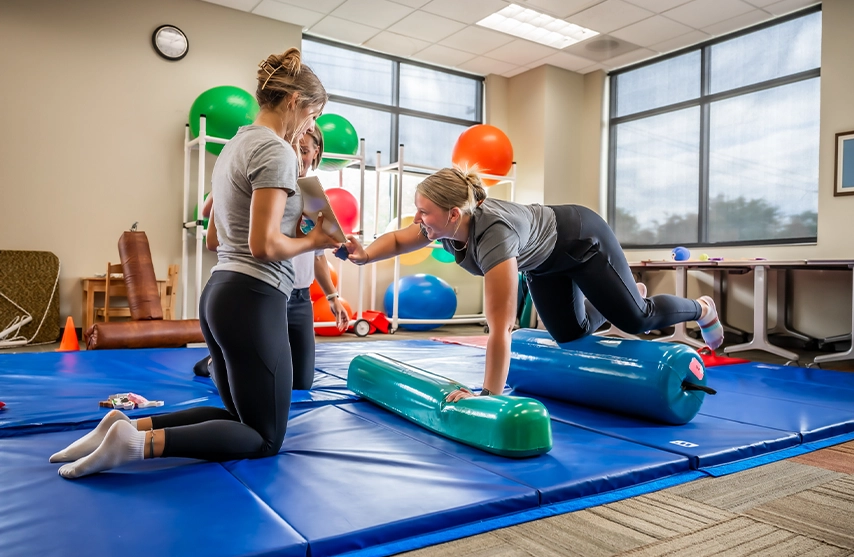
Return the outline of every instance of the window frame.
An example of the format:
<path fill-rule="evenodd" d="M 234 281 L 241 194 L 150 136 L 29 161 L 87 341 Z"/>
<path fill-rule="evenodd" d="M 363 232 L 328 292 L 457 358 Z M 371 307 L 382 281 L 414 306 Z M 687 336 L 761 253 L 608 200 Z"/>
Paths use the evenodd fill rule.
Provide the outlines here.
<path fill-rule="evenodd" d="M 303 33 L 302 40 L 314 42 L 392 61 L 392 104 L 386 104 L 334 94 L 329 94 L 329 100 L 340 103 L 391 114 L 389 153 L 388 165 L 398 162 L 398 149 L 400 138 L 400 116 L 402 115 L 460 125 L 468 127 L 483 123 L 484 89 L 485 77 L 449 69 L 374 51 Z M 471 120 L 400 107 L 400 64 L 405 64 L 474 80 L 476 88 L 475 95 L 476 100 L 475 119 Z M 366 169 L 376 170 L 374 166 L 367 165 Z"/>
<path fill-rule="evenodd" d="M 698 106 L 700 110 L 699 173 L 699 189 L 697 242 L 679 243 L 687 247 L 775 245 L 794 244 L 813 244 L 817 242 L 817 236 L 794 238 L 716 242 L 709 242 L 709 158 L 711 105 L 715 102 L 820 77 L 821 67 L 763 81 L 714 94 L 710 93 L 711 51 L 714 45 L 721 43 L 818 12 L 822 11 L 820 4 L 751 27 L 614 71 L 609 73 L 609 100 L 607 203 L 607 221 L 611 227 L 615 228 L 616 206 L 616 158 L 617 136 L 616 129 L 620 124 Z M 619 75 L 694 51 L 700 51 L 700 93 L 697 98 L 639 112 L 624 116 L 616 117 L 618 92 L 617 79 Z M 671 244 L 634 244 L 624 243 L 623 247 L 629 249 L 658 249 Z"/>

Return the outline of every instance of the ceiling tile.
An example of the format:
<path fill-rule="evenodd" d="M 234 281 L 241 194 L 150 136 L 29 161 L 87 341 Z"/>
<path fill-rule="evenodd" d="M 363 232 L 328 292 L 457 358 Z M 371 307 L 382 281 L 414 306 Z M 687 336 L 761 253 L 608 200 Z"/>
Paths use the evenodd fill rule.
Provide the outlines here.
<path fill-rule="evenodd" d="M 448 67 L 456 67 L 465 62 L 475 57 L 474 54 L 434 44 L 418 52 L 414 57 L 419 60 Z"/>
<path fill-rule="evenodd" d="M 218 5 L 242 11 L 250 12 L 259 4 L 261 0 L 206 0 L 207 2 Z"/>
<path fill-rule="evenodd" d="M 494 13 L 506 7 L 509 3 L 502 0 L 433 0 L 421 8 L 421 10 L 468 24 L 473 24 Z"/>
<path fill-rule="evenodd" d="M 429 2 L 431 0 L 392 0 L 393 2 L 417 9 L 420 8 Z"/>
<path fill-rule="evenodd" d="M 331 12 L 332 16 L 370 26 L 384 29 L 390 25 L 400 20 L 415 10 L 386 0 L 349 0 Z"/>
<path fill-rule="evenodd" d="M 605 71 L 609 69 L 605 66 L 599 63 L 589 66 L 578 71 L 578 73 L 585 74 L 600 70 Z"/>
<path fill-rule="evenodd" d="M 603 64 L 613 69 L 615 69 L 658 56 L 658 52 L 648 49 L 637 49 L 637 50 L 621 55 L 605 61 Z"/>
<path fill-rule="evenodd" d="M 289 5 L 283 4 L 273 0 L 263 0 L 251 13 L 273 19 L 300 26 L 304 29 L 312 26 L 323 18 L 324 14 Z"/>
<path fill-rule="evenodd" d="M 710 35 L 700 31 L 695 30 L 675 38 L 655 44 L 650 46 L 650 49 L 663 53 L 667 53 L 694 45 L 702 42 L 711 38 Z"/>
<path fill-rule="evenodd" d="M 391 26 L 386 30 L 407 36 L 410 36 L 430 42 L 437 42 L 454 33 L 464 28 L 465 24 L 429 13 L 421 11 L 416 11 Z"/>
<path fill-rule="evenodd" d="M 616 37 L 641 46 L 647 46 L 677 37 L 691 31 L 691 28 L 682 24 L 661 16 L 655 16 L 610 33 Z"/>
<path fill-rule="evenodd" d="M 603 1 L 600 0 L 516 0 L 515 3 L 524 7 L 540 11 L 561 19 L 588 8 Z"/>
<path fill-rule="evenodd" d="M 602 62 L 606 60 L 637 49 L 639 46 L 624 40 L 617 38 L 612 35 L 599 35 L 573 45 L 562 50 L 562 52 L 589 59 L 596 62 Z"/>
<path fill-rule="evenodd" d="M 439 42 L 444 46 L 478 54 L 483 54 L 510 42 L 516 39 L 512 36 L 476 26 L 469 26 Z"/>
<path fill-rule="evenodd" d="M 700 28 L 729 19 L 748 12 L 754 9 L 751 5 L 747 4 L 741 0 L 694 0 L 688 3 L 668 11 L 662 14 L 666 17 L 694 28 Z"/>
<path fill-rule="evenodd" d="M 703 31 L 713 36 L 718 36 L 733 32 L 759 23 L 767 20 L 773 17 L 767 12 L 760 10 L 753 10 L 731 19 L 727 20 L 702 28 Z"/>
<path fill-rule="evenodd" d="M 763 7 L 780 1 L 781 0 L 744 0 L 753 5 L 760 8 L 762 8 Z"/>
<path fill-rule="evenodd" d="M 327 14 L 345 2 L 345 0 L 274 0 L 278 2 L 322 13 Z"/>
<path fill-rule="evenodd" d="M 692 0 L 625 0 L 628 2 L 656 13 L 661 13 L 668 10 L 691 1 Z"/>
<path fill-rule="evenodd" d="M 514 68 L 515 66 L 506 62 L 497 60 L 491 58 L 480 56 L 459 65 L 460 69 L 482 75 L 487 75 L 492 74 L 501 75 L 505 72 Z"/>
<path fill-rule="evenodd" d="M 783 1 L 772 4 L 762 8 L 777 16 L 784 15 L 793 11 L 809 6 L 815 5 L 821 3 L 815 0 L 783 0 Z"/>
<path fill-rule="evenodd" d="M 531 70 L 531 68 L 524 66 L 520 66 L 515 68 L 514 68 L 504 72 L 501 75 L 509 78 L 526 72 Z"/>
<path fill-rule="evenodd" d="M 430 45 L 428 42 L 386 31 L 382 31 L 364 43 L 364 46 L 386 53 L 392 54 L 403 57 L 409 57 Z"/>
<path fill-rule="evenodd" d="M 521 39 L 517 39 L 487 53 L 488 57 L 506 61 L 515 66 L 525 65 L 550 55 L 558 51 L 554 49 Z"/>
<path fill-rule="evenodd" d="M 620 0 L 606 0 L 602 3 L 570 16 L 566 21 L 603 33 L 609 33 L 615 30 L 640 21 L 654 15 L 652 12 Z"/>
<path fill-rule="evenodd" d="M 559 52 L 537 61 L 535 65 L 537 66 L 546 64 L 572 71 L 576 71 L 589 66 L 595 61 L 563 52 Z"/>
<path fill-rule="evenodd" d="M 346 43 L 360 45 L 381 31 L 375 28 L 342 19 L 332 16 L 327 16 L 308 30 L 308 34 L 324 37 Z"/>

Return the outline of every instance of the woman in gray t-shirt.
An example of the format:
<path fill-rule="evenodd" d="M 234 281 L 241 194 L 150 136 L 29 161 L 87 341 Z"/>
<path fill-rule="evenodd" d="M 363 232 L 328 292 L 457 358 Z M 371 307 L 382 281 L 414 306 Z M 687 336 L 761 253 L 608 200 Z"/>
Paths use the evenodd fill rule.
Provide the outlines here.
<path fill-rule="evenodd" d="M 292 355 L 285 334 L 288 328 L 287 304 L 293 285 L 294 272 L 289 259 L 301 253 L 340 246 L 322 231 L 320 223 L 304 237 L 296 237 L 296 227 L 303 211 L 297 179 L 299 165 L 294 146 L 312 128 L 328 97 L 318 77 L 302 63 L 299 50 L 293 48 L 280 55 L 271 55 L 260 64 L 256 97 L 261 109 L 253 125 L 243 127 L 223 148 L 211 175 L 214 204 L 209 227 L 208 246 L 217 248 L 218 261 L 200 299 L 201 327 L 212 358 L 210 369 L 225 408 L 199 407 L 131 421 L 118 410 L 111 411 L 91 433 L 51 457 L 51 462 L 69 462 L 58 471 L 65 478 L 81 477 L 144 458 L 176 456 L 218 461 L 271 456 L 279 452 L 285 433 L 293 383 Z"/>
<path fill-rule="evenodd" d="M 639 292 L 621 247 L 605 221 L 590 209 L 575 205 L 544 206 L 536 204 L 526 205 L 489 198 L 476 173 L 446 168 L 428 177 L 418 185 L 415 196 L 416 214 L 412 226 L 382 235 L 365 249 L 354 236 L 348 239 L 349 260 L 361 265 L 423 248 L 433 241 L 440 240 L 445 250 L 453 254 L 457 263 L 471 273 L 485 277 L 485 313 L 490 332 L 487 347 L 485 376 L 481 395 L 500 394 L 504 388 L 510 362 L 512 329 L 515 323 L 519 271 L 524 272 L 539 316 L 550 334 L 560 343 L 569 342 L 594 332 L 607 320 L 626 332 L 640 332 L 664 327 L 689 320 L 698 320 L 705 340 L 713 349 L 720 345 L 724 335 L 710 297 L 692 300 L 670 295 L 660 295 L 647 298 Z M 454 401 L 474 395 L 467 391 L 454 391 L 447 400 Z"/>

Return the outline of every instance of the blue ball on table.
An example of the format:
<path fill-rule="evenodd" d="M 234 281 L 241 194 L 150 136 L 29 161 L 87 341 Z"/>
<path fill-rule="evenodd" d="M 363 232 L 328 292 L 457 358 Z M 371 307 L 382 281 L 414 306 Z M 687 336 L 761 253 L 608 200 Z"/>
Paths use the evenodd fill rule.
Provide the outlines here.
<path fill-rule="evenodd" d="M 690 252 L 687 248 L 679 246 L 673 249 L 672 254 L 672 259 L 675 261 L 685 261 L 690 259 Z"/>

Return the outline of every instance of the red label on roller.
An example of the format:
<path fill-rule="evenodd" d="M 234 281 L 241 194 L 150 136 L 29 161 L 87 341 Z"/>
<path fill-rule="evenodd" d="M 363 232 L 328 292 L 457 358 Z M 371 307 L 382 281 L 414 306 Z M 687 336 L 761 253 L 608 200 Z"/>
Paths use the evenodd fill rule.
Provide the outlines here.
<path fill-rule="evenodd" d="M 704 376 L 704 372 L 703 367 L 699 360 L 695 359 L 692 359 L 689 365 L 690 371 L 700 380 L 702 380 Z"/>

